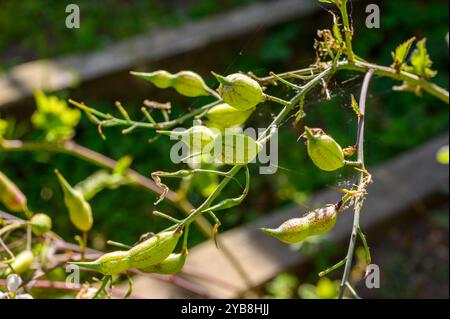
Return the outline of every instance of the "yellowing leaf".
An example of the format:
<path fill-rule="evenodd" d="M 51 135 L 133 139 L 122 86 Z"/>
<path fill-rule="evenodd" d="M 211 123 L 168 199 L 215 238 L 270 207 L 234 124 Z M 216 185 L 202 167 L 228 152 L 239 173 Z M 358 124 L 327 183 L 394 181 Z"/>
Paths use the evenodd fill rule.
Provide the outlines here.
<path fill-rule="evenodd" d="M 431 69 L 432 62 L 426 48 L 426 40 L 425 38 L 417 43 L 416 48 L 413 52 L 411 56 L 410 67 L 409 65 L 404 67 L 404 70 L 415 74 L 423 78 L 431 78 L 435 76 L 437 72 Z"/>
<path fill-rule="evenodd" d="M 360 113 L 359 106 L 354 96 L 355 95 L 351 95 L 351 104 L 352 108 L 358 117 L 359 115 L 360 117 Z"/>
<path fill-rule="evenodd" d="M 392 55 L 394 62 L 392 65 L 393 68 L 400 70 L 400 69 L 406 61 L 408 55 L 412 45 L 415 40 L 415 37 L 413 37 L 398 46 L 394 52 L 392 52 Z"/>

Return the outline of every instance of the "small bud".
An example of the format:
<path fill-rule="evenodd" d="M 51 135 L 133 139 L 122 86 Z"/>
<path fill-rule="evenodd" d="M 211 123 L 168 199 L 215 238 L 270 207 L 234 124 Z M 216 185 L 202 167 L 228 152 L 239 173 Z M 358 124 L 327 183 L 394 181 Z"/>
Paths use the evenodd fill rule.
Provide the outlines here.
<path fill-rule="evenodd" d="M 231 165 L 244 165 L 253 161 L 262 149 L 262 145 L 247 135 L 240 133 L 230 133 L 222 135 L 218 135 L 214 141 L 214 147 L 212 150 L 215 160 L 221 163 Z"/>
<path fill-rule="evenodd" d="M 325 171 L 333 171 L 338 169 L 344 166 L 345 162 L 344 153 L 340 145 L 331 137 L 323 133 L 319 133 L 315 134 L 312 130 L 305 126 L 305 130 L 307 139 L 307 150 L 310 157 L 314 164 L 321 169 Z"/>
<path fill-rule="evenodd" d="M 159 70 L 161 71 L 150 72 L 152 73 L 138 72 L 130 71 L 131 74 L 150 82 L 160 89 L 163 89 L 171 87 L 174 79 L 174 76 L 168 72 L 163 70 Z"/>
<path fill-rule="evenodd" d="M 300 242 L 309 237 L 323 234 L 331 230 L 336 223 L 338 210 L 336 205 L 327 205 L 329 206 L 312 211 L 304 217 L 291 219 L 285 222 L 275 229 L 262 228 L 261 230 L 267 234 L 274 237 L 287 244 L 292 244 Z"/>
<path fill-rule="evenodd" d="M 140 270 L 145 273 L 171 274 L 175 274 L 181 271 L 186 261 L 187 253 L 177 253 L 179 254 L 172 253 L 164 260 L 160 263 L 154 265 Z"/>
<path fill-rule="evenodd" d="M 69 184 L 58 170 L 55 171 L 64 194 L 64 200 L 65 204 L 68 209 L 69 213 L 69 217 L 74 226 L 80 230 L 84 232 L 89 231 L 92 227 L 93 223 L 93 219 L 91 207 L 85 199 L 80 191 L 76 190 Z"/>
<path fill-rule="evenodd" d="M 51 230 L 52 226 L 52 222 L 51 218 L 47 215 L 42 213 L 40 214 L 33 215 L 30 221 L 32 228 L 33 233 L 37 236 L 40 236 Z"/>
<path fill-rule="evenodd" d="M 163 232 L 155 235 L 139 244 L 133 247 L 129 251 L 130 257 L 130 266 L 133 268 L 143 269 L 159 263 L 166 259 L 174 250 L 183 232 L 180 227 L 175 230 Z"/>
<path fill-rule="evenodd" d="M 215 136 L 214 132 L 210 129 L 204 126 L 195 126 L 183 131 L 163 131 L 159 130 L 157 133 L 170 136 L 172 138 L 180 140 L 188 146 L 192 150 L 196 152 L 201 152 L 204 147 L 214 140 Z"/>
<path fill-rule="evenodd" d="M 253 109 L 258 104 L 265 100 L 261 86 L 256 81 L 245 75 L 237 73 L 224 77 L 215 73 L 213 74 L 220 83 L 218 90 L 220 95 L 226 103 L 235 108 L 241 110 L 246 110 Z"/>
<path fill-rule="evenodd" d="M 0 172 L 0 202 L 8 209 L 13 212 L 22 212 L 26 211 L 27 201 L 25 196 L 19 189 L 7 176 Z"/>
<path fill-rule="evenodd" d="M 193 72 L 189 71 L 181 71 L 175 75 L 173 86 L 176 91 L 181 94 L 185 96 L 191 97 L 206 96 L 210 95 L 209 89 L 202 78 L 197 74 Z"/>
<path fill-rule="evenodd" d="M 21 274 L 28 270 L 29 270 L 34 258 L 33 254 L 31 250 L 25 250 L 18 254 L 10 265 L 16 274 Z M 12 272 L 10 268 L 6 273 L 7 275 Z"/>
<path fill-rule="evenodd" d="M 85 262 L 70 262 L 78 266 L 83 267 L 97 271 L 105 275 L 112 275 L 120 273 L 125 271 L 130 268 L 129 261 L 129 251 L 116 251 L 104 254 L 95 261 Z"/>
<path fill-rule="evenodd" d="M 237 126 L 244 124 L 252 113 L 254 112 L 255 108 L 250 109 L 246 110 L 240 110 L 233 107 L 225 103 L 216 105 L 207 112 L 206 116 L 209 120 L 208 124 L 214 127 L 221 129 L 229 128 Z"/>

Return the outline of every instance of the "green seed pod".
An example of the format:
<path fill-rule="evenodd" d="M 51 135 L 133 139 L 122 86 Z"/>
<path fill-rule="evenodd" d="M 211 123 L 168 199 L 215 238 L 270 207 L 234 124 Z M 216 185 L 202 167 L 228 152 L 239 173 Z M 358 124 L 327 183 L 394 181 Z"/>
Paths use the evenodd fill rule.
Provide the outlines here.
<path fill-rule="evenodd" d="M 90 269 L 97 271 L 105 275 L 112 275 L 120 273 L 125 271 L 130 268 L 129 259 L 129 251 L 115 251 L 113 252 L 104 254 L 95 261 L 87 262 L 70 262 L 73 264 Z"/>
<path fill-rule="evenodd" d="M 18 254 L 10 265 L 16 274 L 21 274 L 28 270 L 29 270 L 34 258 L 33 254 L 31 250 L 25 250 Z M 8 274 L 11 273 L 11 269 L 8 269 L 6 273 Z"/>
<path fill-rule="evenodd" d="M 218 135 L 214 141 L 214 147 L 212 150 L 215 160 L 221 163 L 231 165 L 243 165 L 247 164 L 255 159 L 257 155 L 262 149 L 262 145 L 247 135 L 240 133 L 231 133 L 233 134 Z"/>
<path fill-rule="evenodd" d="M 197 74 L 193 72 L 189 71 L 182 71 L 174 75 L 173 88 L 179 93 L 185 96 L 191 97 L 206 96 L 210 95 L 209 89 L 202 78 Z"/>
<path fill-rule="evenodd" d="M 191 97 L 206 96 L 210 95 L 210 90 L 202 78 L 202 77 L 195 73 L 190 71 L 181 71 L 175 74 L 174 75 L 166 71 L 158 71 L 149 73 L 137 72 L 131 72 L 131 74 L 139 77 L 152 83 L 159 88 L 163 89 L 171 87 L 175 89 L 179 93 L 185 96 Z"/>
<path fill-rule="evenodd" d="M 210 129 L 204 126 L 195 126 L 183 131 L 166 131 L 158 130 L 157 133 L 170 136 L 171 138 L 180 140 L 188 146 L 191 151 L 198 152 L 202 152 L 203 148 L 213 141 L 215 137 L 214 132 Z"/>
<path fill-rule="evenodd" d="M 52 226 L 52 221 L 51 219 L 48 215 L 40 213 L 42 214 L 37 214 L 33 216 L 32 217 L 30 221 L 32 228 L 33 233 L 37 236 L 40 236 L 51 230 Z"/>
<path fill-rule="evenodd" d="M 25 196 L 13 182 L 5 175 L 0 171 L 0 202 L 8 209 L 13 212 L 25 212 L 27 205 L 27 200 Z"/>
<path fill-rule="evenodd" d="M 80 230 L 84 232 L 88 231 L 92 228 L 93 224 L 93 219 L 91 207 L 87 201 L 86 201 L 81 192 L 76 190 L 69 184 L 58 170 L 54 170 L 57 176 L 63 191 L 64 195 L 64 200 L 65 204 L 68 209 L 71 222 Z"/>
<path fill-rule="evenodd" d="M 254 112 L 255 108 L 253 108 L 246 110 L 240 110 L 233 107 L 225 103 L 216 105 L 207 112 L 206 116 L 209 120 L 209 124 L 220 129 L 233 127 L 238 126 L 244 124 L 252 113 Z"/>
<path fill-rule="evenodd" d="M 256 81 L 245 75 L 237 73 L 224 77 L 214 73 L 213 74 L 220 83 L 218 90 L 220 95 L 226 103 L 235 108 L 241 110 L 246 110 L 253 109 L 258 104 L 265 100 L 264 94 L 260 85 Z"/>
<path fill-rule="evenodd" d="M 172 86 L 174 80 L 174 76 L 170 73 L 166 71 L 162 70 L 161 70 L 149 73 L 141 72 L 136 72 L 132 71 L 130 72 L 131 74 L 150 82 L 160 89 L 163 89 L 168 88 Z"/>
<path fill-rule="evenodd" d="M 181 271 L 185 263 L 187 255 L 187 251 L 186 253 L 177 253 L 179 254 L 172 253 L 165 259 L 162 262 L 140 270 L 145 273 L 171 274 L 175 274 Z"/>
<path fill-rule="evenodd" d="M 153 265 L 160 263 L 170 255 L 176 247 L 177 243 L 183 232 L 180 227 L 173 231 L 168 231 L 157 234 L 141 243 L 135 246 L 129 250 L 130 257 L 130 267 L 135 268 L 144 269 Z"/>
<path fill-rule="evenodd" d="M 331 230 L 336 223 L 338 210 L 336 205 L 329 205 L 327 206 L 313 211 L 301 218 L 296 218 L 288 220 L 275 229 L 262 228 L 261 230 L 267 234 L 276 238 L 285 243 L 290 244 L 298 243 L 309 237 L 323 234 Z"/>
<path fill-rule="evenodd" d="M 305 130 L 307 139 L 307 150 L 310 157 L 314 164 L 321 169 L 325 171 L 333 171 L 338 169 L 344 166 L 345 162 L 344 153 L 341 147 L 333 138 L 328 135 L 322 133 L 314 134 L 312 130 L 305 126 Z"/>

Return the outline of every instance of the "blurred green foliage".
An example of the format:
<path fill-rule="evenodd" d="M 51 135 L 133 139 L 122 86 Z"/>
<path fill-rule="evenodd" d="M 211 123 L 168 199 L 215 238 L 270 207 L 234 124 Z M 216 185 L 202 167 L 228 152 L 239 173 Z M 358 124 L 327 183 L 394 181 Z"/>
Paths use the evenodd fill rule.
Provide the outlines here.
<path fill-rule="evenodd" d="M 36 129 L 44 131 L 44 139 L 48 142 L 56 142 L 66 140 L 72 138 L 74 134 L 74 129 L 79 123 L 81 116 L 81 112 L 77 109 L 72 109 L 68 107 L 66 101 L 60 99 L 55 96 L 47 96 L 41 91 L 35 91 L 35 101 L 37 110 L 32 114 L 31 121 Z"/>
<path fill-rule="evenodd" d="M 67 5 L 74 2 L 69 0 L 1 0 L 0 5 L 0 65 L 0 70 L 25 61 L 51 57 L 67 53 L 84 52 L 105 47 L 115 41 L 160 27 L 180 25 L 183 21 L 202 18 L 209 15 L 226 11 L 239 5 L 250 3 L 256 0 L 190 0 L 186 1 L 136 0 L 104 0 L 100 1 L 84 0 L 79 0 L 75 2 L 80 7 L 80 19 L 82 27 L 75 31 L 65 27 L 65 20 L 68 14 L 65 10 Z"/>
<path fill-rule="evenodd" d="M 9 57 L 7 51 L 16 46 L 18 51 L 30 51 L 30 58 L 51 56 L 56 54 L 88 50 L 104 46 L 112 41 L 158 26 L 177 24 L 188 18 L 199 18 L 231 8 L 241 1 L 119 1 L 107 0 L 109 5 L 79 0 L 83 22 L 82 32 L 68 33 L 63 24 L 65 1 L 52 2 L 45 6 L 46 1 L 2 1 L 0 13 L 0 52 Z M 327 102 L 319 92 L 311 93 L 306 102 L 305 109 L 307 116 L 294 129 L 291 121 L 285 123 L 279 133 L 279 169 L 277 174 L 265 176 L 257 174 L 257 167 L 253 167 L 251 190 L 245 203 L 219 216 L 223 222 L 222 231 L 257 218 L 283 205 L 293 202 L 304 204 L 310 193 L 327 185 L 345 186 L 352 182 L 347 170 L 330 173 L 319 171 L 308 159 L 305 146 L 297 140 L 304 125 L 323 128 L 343 146 L 354 144 L 356 120 L 351 104 L 350 93 L 358 97 L 362 75 L 341 74 L 329 84 L 334 99 Z M 448 106 L 427 95 L 418 97 L 410 93 L 392 92 L 394 81 L 375 78 L 372 83 L 367 115 L 366 156 L 369 165 L 373 165 L 414 147 L 438 134 L 448 130 Z M 428 51 L 434 62 L 433 69 L 440 71 L 435 81 L 448 88 L 448 49 L 445 39 L 448 28 L 448 1 L 399 0 L 382 2 L 382 29 L 370 30 L 364 27 L 364 7 L 355 2 L 352 17 L 356 26 L 354 50 L 361 56 L 371 61 L 386 65 L 392 64 L 391 53 L 398 45 L 412 36 L 427 37 Z M 324 12 L 249 35 L 237 42 L 233 40 L 216 54 L 211 69 L 229 73 L 240 70 L 263 75 L 271 71 L 283 71 L 303 67 L 314 61 L 312 46 L 316 28 L 331 27 L 331 16 Z M 28 195 L 31 209 L 48 213 L 54 219 L 54 228 L 70 239 L 75 232 L 68 219 L 53 171 L 57 167 L 73 185 L 92 174 L 98 168 L 62 154 L 51 155 L 44 153 L 0 154 L 0 166 Z M 156 195 L 126 187 L 101 192 L 91 200 L 95 218 L 94 234 L 91 238 L 95 247 L 103 249 L 105 240 L 109 239 L 130 244 L 138 240 L 140 234 L 164 227 L 168 223 L 151 215 Z M 154 137 L 154 132 L 137 130 L 128 136 L 122 136 L 119 129 L 104 129 L 107 139 L 103 142 L 94 126 L 83 116 L 75 139 L 81 144 L 116 159 L 129 154 L 134 158 L 132 167 L 146 176 L 156 170 L 174 171 L 179 168 L 171 164 L 169 155 L 171 144 L 162 138 L 151 144 L 146 141 Z M 275 111 L 273 105 L 264 105 L 250 118 L 249 125 L 255 127 L 266 127 Z M 29 124 L 10 122 L 14 129 L 14 137 L 29 139 L 39 138 L 41 133 L 29 130 Z M 143 96 L 131 96 L 124 104 L 133 118 L 143 117 L 138 111 Z M 87 103 L 103 111 L 116 112 L 110 104 L 82 98 Z M 178 100 L 174 93 L 173 115 L 186 111 L 185 100 Z M 163 203 L 158 209 L 178 217 L 179 211 Z M 232 183 L 224 196 L 240 194 L 240 187 Z M 280 85 L 273 93 L 285 98 L 290 92 Z M 203 198 L 199 191 L 188 198 L 195 204 Z M 194 244 L 204 238 L 193 230 Z M 57 93 L 63 99 L 72 96 L 70 91 Z M 203 98 L 191 103 L 190 107 L 202 106 Z M 41 28 L 35 28 L 35 21 L 40 21 Z M 13 64 L 20 61 L 13 58 L 8 63 Z M 206 82 L 217 85 L 210 77 Z M 16 18 L 19 11 L 25 18 Z"/>

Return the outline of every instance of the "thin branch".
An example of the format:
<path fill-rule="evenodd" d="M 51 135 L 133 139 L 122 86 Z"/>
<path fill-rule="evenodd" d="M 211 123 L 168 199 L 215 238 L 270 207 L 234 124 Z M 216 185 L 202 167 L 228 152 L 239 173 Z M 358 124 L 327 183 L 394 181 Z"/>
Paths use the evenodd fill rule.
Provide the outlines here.
<path fill-rule="evenodd" d="M 358 189 L 359 195 L 355 198 L 353 227 L 346 257 L 345 256 L 346 262 L 345 267 L 339 290 L 338 298 L 342 300 L 350 273 L 351 269 L 355 246 L 360 220 L 360 216 L 364 199 L 364 192 L 363 192 L 365 185 L 364 181 L 365 177 L 365 173 L 361 172 L 360 175 Z M 358 124 L 357 148 L 358 156 L 358 162 L 361 163 L 361 169 L 365 171 L 364 154 L 364 137 L 365 115 L 367 95 L 371 79 L 375 71 L 371 69 L 366 73 L 363 84 L 359 103 L 360 113 Z"/>

